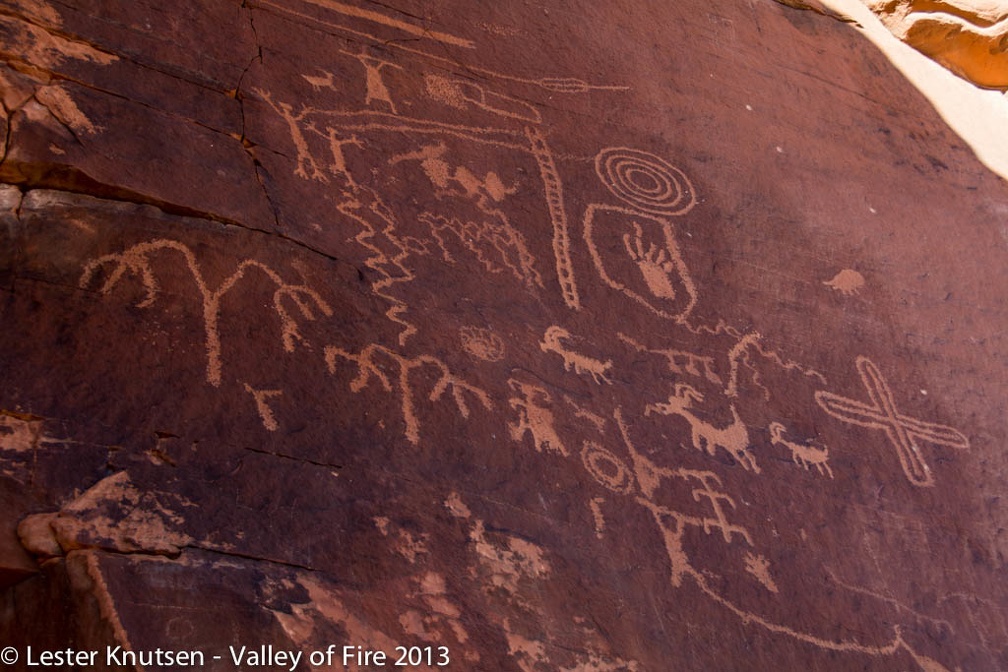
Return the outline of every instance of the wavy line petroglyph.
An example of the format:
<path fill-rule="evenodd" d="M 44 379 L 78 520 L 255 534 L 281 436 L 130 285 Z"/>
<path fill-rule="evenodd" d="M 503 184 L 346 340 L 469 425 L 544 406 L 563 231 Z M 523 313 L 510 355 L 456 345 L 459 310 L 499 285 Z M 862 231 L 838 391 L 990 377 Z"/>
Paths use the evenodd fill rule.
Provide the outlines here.
<path fill-rule="evenodd" d="M 680 323 L 684 322 L 698 300 L 697 290 L 680 252 L 670 221 L 624 207 L 592 203 L 585 210 L 583 235 L 596 270 L 605 283 L 661 317 Z M 613 246 L 601 243 L 610 239 L 622 239 L 624 255 L 615 255 Z M 642 224 L 647 224 L 649 229 L 658 229 L 645 234 Z M 625 232 L 621 237 L 618 233 L 619 229 Z"/>
<path fill-rule="evenodd" d="M 563 360 L 565 371 L 573 371 L 580 375 L 586 374 L 590 375 L 596 384 L 612 384 L 607 375 L 612 366 L 612 360 L 601 361 L 571 350 L 565 343 L 573 338 L 566 329 L 555 325 L 547 328 L 539 348 L 546 353 L 551 352 L 560 356 Z"/>
<path fill-rule="evenodd" d="M 161 251 L 174 251 L 181 254 L 194 279 L 201 298 L 206 338 L 207 364 L 207 381 L 216 387 L 221 384 L 221 344 L 219 331 L 220 307 L 221 300 L 245 275 L 248 270 L 255 269 L 266 275 L 277 287 L 273 295 L 274 309 L 280 319 L 282 344 L 286 352 L 293 352 L 297 342 L 305 343 L 296 323 L 284 304 L 285 300 L 292 302 L 305 319 L 315 320 L 313 307 L 326 316 L 332 316 L 332 310 L 319 294 L 307 286 L 288 284 L 270 267 L 258 261 L 246 259 L 240 262 L 235 272 L 224 280 L 214 292 L 209 289 L 194 254 L 185 244 L 173 240 L 159 239 L 135 245 L 120 253 L 108 254 L 87 263 L 78 284 L 85 290 L 103 267 L 112 266 L 111 271 L 100 288 L 101 294 L 107 295 L 128 272 L 141 278 L 147 296 L 136 305 L 140 308 L 150 307 L 158 296 L 159 288 L 152 269 L 152 254 Z"/>
<path fill-rule="evenodd" d="M 739 387 L 739 364 L 743 362 L 750 371 L 753 384 L 763 390 L 765 399 L 770 400 L 770 391 L 762 383 L 757 370 L 750 358 L 750 349 L 775 364 L 783 370 L 788 371 L 797 371 L 806 377 L 815 378 L 822 384 L 828 383 L 826 377 L 819 371 L 802 365 L 791 360 L 785 360 L 775 351 L 764 348 L 761 335 L 757 332 L 751 332 L 743 335 L 736 330 L 729 328 L 725 331 L 739 340 L 731 349 L 728 354 L 729 364 L 729 380 L 724 393 L 730 398 L 738 397 Z"/>
<path fill-rule="evenodd" d="M 829 456 L 828 448 L 821 448 L 811 445 L 799 444 L 784 438 L 786 427 L 777 421 L 768 425 L 772 444 L 782 446 L 790 450 L 794 464 L 808 470 L 810 465 L 815 467 L 820 474 L 827 475 L 832 479 L 834 478 L 832 470 L 828 464 Z"/>
<path fill-rule="evenodd" d="M 718 427 L 699 418 L 693 411 L 693 403 L 703 403 L 704 396 L 694 388 L 684 383 L 677 383 L 672 394 L 665 403 L 649 404 L 645 410 L 645 415 L 656 413 L 663 415 L 677 415 L 685 419 L 691 427 L 693 447 L 714 456 L 717 448 L 721 448 L 736 459 L 747 470 L 760 474 L 760 470 L 749 450 L 749 436 L 745 425 L 740 418 L 733 403 L 730 407 L 733 419 L 730 425 Z"/>
<path fill-rule="evenodd" d="M 918 440 L 944 447 L 965 450 L 970 446 L 969 439 L 960 432 L 948 426 L 921 421 L 902 414 L 896 408 L 893 394 L 887 382 L 876 365 L 866 357 L 860 355 L 856 360 L 856 366 L 862 382 L 868 393 L 870 403 L 853 400 L 827 391 L 816 391 L 815 398 L 820 407 L 831 416 L 846 423 L 882 430 L 896 450 L 901 465 L 908 480 L 916 486 L 929 487 L 934 485 L 934 478 L 930 468 L 922 455 Z"/>
<path fill-rule="evenodd" d="M 351 390 L 357 393 L 366 387 L 372 379 L 377 380 L 383 390 L 389 393 L 397 390 L 401 398 L 401 410 L 405 425 L 405 436 L 413 445 L 419 442 L 420 423 L 416 414 L 415 391 L 415 380 L 411 380 L 411 373 L 431 366 L 439 374 L 427 398 L 432 402 L 440 400 L 444 393 L 450 389 L 452 397 L 458 411 L 463 418 L 468 418 L 470 413 L 465 397 L 465 393 L 473 395 L 487 411 L 492 408 L 491 400 L 485 391 L 467 383 L 453 374 L 441 360 L 429 355 L 420 355 L 413 358 L 407 358 L 381 345 L 370 344 L 356 354 L 331 345 L 325 348 L 325 359 L 330 373 L 336 373 L 338 359 L 348 360 L 357 365 L 357 375 L 350 383 Z M 377 359 L 380 355 L 385 357 L 399 372 L 393 381 L 384 371 Z"/>

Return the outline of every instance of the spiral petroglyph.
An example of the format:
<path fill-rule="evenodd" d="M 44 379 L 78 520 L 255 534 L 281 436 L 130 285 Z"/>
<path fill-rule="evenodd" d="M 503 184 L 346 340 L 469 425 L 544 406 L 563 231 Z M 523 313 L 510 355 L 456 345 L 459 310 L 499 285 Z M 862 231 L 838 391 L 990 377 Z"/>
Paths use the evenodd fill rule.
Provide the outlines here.
<path fill-rule="evenodd" d="M 683 215 L 696 205 L 695 191 L 688 177 L 680 170 L 658 156 L 644 151 L 621 147 L 610 147 L 599 152 L 595 159 L 596 171 L 603 184 L 619 199 L 645 212 L 664 215 Z"/>

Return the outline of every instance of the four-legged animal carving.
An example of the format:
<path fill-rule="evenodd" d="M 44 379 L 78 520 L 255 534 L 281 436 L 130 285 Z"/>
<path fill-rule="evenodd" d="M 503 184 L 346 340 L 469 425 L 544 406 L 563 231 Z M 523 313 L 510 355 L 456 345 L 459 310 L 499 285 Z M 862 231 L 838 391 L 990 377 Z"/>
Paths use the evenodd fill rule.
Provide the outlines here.
<path fill-rule="evenodd" d="M 691 410 L 693 402 L 703 402 L 703 395 L 687 384 L 677 383 L 667 402 L 648 405 L 645 410 L 645 416 L 655 412 L 665 415 L 678 415 L 683 418 L 690 424 L 692 431 L 692 443 L 697 450 L 706 450 L 708 454 L 714 455 L 719 446 L 739 461 L 744 468 L 759 474 L 760 470 L 753 457 L 748 451 L 749 439 L 747 430 L 733 404 L 731 408 L 733 419 L 731 424 L 725 427 L 717 427 L 697 417 Z"/>
<path fill-rule="evenodd" d="M 571 338 L 571 334 L 566 330 L 558 326 L 551 326 L 546 331 L 539 348 L 544 352 L 553 352 L 563 357 L 565 370 L 569 371 L 573 370 L 579 374 L 587 374 L 591 375 L 596 384 L 612 384 L 606 375 L 612 365 L 612 361 L 608 360 L 604 362 L 573 351 L 564 345 L 564 341 Z"/>
<path fill-rule="evenodd" d="M 828 464 L 829 452 L 827 448 L 818 448 L 813 446 L 794 443 L 783 438 L 786 428 L 781 423 L 773 422 L 769 426 L 772 443 L 784 446 L 791 451 L 793 462 L 808 471 L 809 465 L 814 465 L 821 475 L 828 474 L 832 480 L 833 472 Z"/>

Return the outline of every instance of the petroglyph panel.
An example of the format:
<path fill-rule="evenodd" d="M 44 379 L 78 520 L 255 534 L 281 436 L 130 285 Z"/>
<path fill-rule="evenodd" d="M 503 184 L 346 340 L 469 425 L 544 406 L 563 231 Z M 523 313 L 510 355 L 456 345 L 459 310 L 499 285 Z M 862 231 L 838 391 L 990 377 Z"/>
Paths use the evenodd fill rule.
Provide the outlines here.
<path fill-rule="evenodd" d="M 26 546 L 87 576 L 126 615 L 174 609 L 164 628 L 231 636 L 227 619 L 208 619 L 203 598 L 146 607 L 131 597 L 151 584 L 145 553 L 200 577 L 246 572 L 257 577 L 222 589 L 271 642 L 312 649 L 340 640 L 388 649 L 405 640 L 448 645 L 459 669 L 657 670 L 693 665 L 709 668 L 1001 669 L 1008 636 L 998 575 L 1002 428 L 993 411 L 1005 394 L 998 375 L 1000 256 L 973 260 L 929 222 L 946 220 L 977 249 L 1002 249 L 957 211 L 995 222 L 1001 196 L 967 163 L 920 160 L 941 142 L 939 127 L 913 121 L 914 156 L 899 154 L 904 115 L 867 114 L 861 105 L 905 109 L 865 73 L 882 71 L 874 56 L 839 75 L 824 66 L 795 80 L 795 56 L 866 53 L 822 24 L 804 24 L 785 8 L 727 4 L 705 18 L 702 45 L 689 12 L 670 4 L 661 22 L 637 9 L 614 22 L 611 7 L 421 4 L 398 8 L 353 0 L 259 0 L 227 7 L 243 38 L 197 62 L 215 40 L 183 17 L 206 15 L 183 2 L 161 51 L 185 47 L 170 64 L 150 52 L 148 31 L 106 9 L 94 27 L 66 2 L 32 19 L 15 68 L 3 66 L 6 195 L 0 213 L 3 344 L 0 437 L 0 501 L 22 517 L 48 487 L 56 492 L 26 527 Z M 128 111 L 143 77 L 118 86 L 121 52 L 179 88 L 143 95 L 146 117 Z M 765 70 L 716 56 L 726 25 L 737 44 L 768 44 Z M 149 182 L 111 180 L 90 161 L 130 155 L 120 159 Z M 218 204 L 184 194 L 237 185 L 258 198 Z M 102 195 L 87 202 L 41 194 L 40 185 Z M 155 128 L 131 155 L 109 139 Z M 863 200 L 891 183 L 908 186 L 883 207 Z M 74 451 L 84 445 L 98 458 L 73 479 Z M 81 444 L 49 437 L 58 422 L 81 432 Z M 959 269 L 983 266 L 983 285 L 957 282 Z M 45 45 L 65 42 L 88 57 L 58 57 Z M 877 162 L 852 173 L 849 146 Z M 4 13 L 3 24 L 25 22 L 23 1 Z M 119 619 L 121 632 L 141 639 L 153 632 Z M 844 110 L 843 155 L 835 148 L 837 110 Z"/>

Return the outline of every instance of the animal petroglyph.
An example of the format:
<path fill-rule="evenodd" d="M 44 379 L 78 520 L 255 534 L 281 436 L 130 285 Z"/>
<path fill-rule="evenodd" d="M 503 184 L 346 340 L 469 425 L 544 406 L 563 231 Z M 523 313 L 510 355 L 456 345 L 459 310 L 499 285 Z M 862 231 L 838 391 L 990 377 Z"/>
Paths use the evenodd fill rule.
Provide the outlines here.
<path fill-rule="evenodd" d="M 859 272 L 851 269 L 843 269 L 836 274 L 831 280 L 822 282 L 824 285 L 847 296 L 852 296 L 857 294 L 866 284 L 865 279 Z"/>
<path fill-rule="evenodd" d="M 685 374 L 704 379 L 717 385 L 722 385 L 723 381 L 714 369 L 714 358 L 676 349 L 652 349 L 639 343 L 630 337 L 622 333 L 616 334 L 620 340 L 639 351 L 659 355 L 665 358 L 670 372 L 676 374 Z"/>
<path fill-rule="evenodd" d="M 358 374 L 350 383 L 351 390 L 356 393 L 366 387 L 372 379 L 376 380 L 385 392 L 398 391 L 401 398 L 401 410 L 405 425 L 405 435 L 410 442 L 416 445 L 419 441 L 420 422 L 416 414 L 415 389 L 416 381 L 411 379 L 411 373 L 432 366 L 438 375 L 428 396 L 429 401 L 434 402 L 440 400 L 444 393 L 450 390 L 457 409 L 463 418 L 468 418 L 470 411 L 465 399 L 466 393 L 475 397 L 487 411 L 493 407 L 487 392 L 469 384 L 454 375 L 442 361 L 430 355 L 420 355 L 411 359 L 398 354 L 381 345 L 370 344 L 356 354 L 334 346 L 326 346 L 325 359 L 330 373 L 335 373 L 339 358 L 352 362 L 358 367 Z M 394 379 L 387 375 L 377 359 L 383 357 L 399 370 Z"/>
<path fill-rule="evenodd" d="M 243 387 L 247 392 L 251 394 L 255 403 L 264 427 L 269 431 L 275 431 L 280 427 L 268 403 L 269 398 L 281 396 L 283 394 L 282 390 L 259 390 L 254 388 L 246 382 Z"/>
<path fill-rule="evenodd" d="M 830 415 L 844 422 L 859 426 L 882 430 L 896 450 L 900 462 L 906 476 L 911 483 L 917 486 L 929 487 L 934 485 L 933 475 L 920 450 L 918 440 L 940 446 L 962 450 L 968 449 L 970 444 L 968 438 L 958 431 L 948 426 L 926 422 L 901 414 L 896 407 L 892 392 L 877 366 L 865 356 L 859 356 L 856 360 L 856 366 L 862 382 L 868 393 L 870 403 L 853 400 L 830 392 L 816 391 L 815 398 L 820 407 Z"/>
<path fill-rule="evenodd" d="M 571 350 L 564 343 L 572 338 L 568 331 L 558 326 L 553 325 L 547 329 L 540 344 L 540 349 L 544 352 L 552 352 L 560 356 L 564 362 L 565 371 L 574 371 L 578 374 L 586 374 L 591 375 L 596 384 L 612 384 L 606 374 L 612 366 L 612 361 L 608 360 L 604 362 L 584 355 Z"/>
<path fill-rule="evenodd" d="M 534 127 L 526 127 L 525 131 L 528 138 L 530 149 L 539 167 L 545 191 L 547 204 L 553 228 L 553 248 L 556 264 L 557 275 L 565 305 L 574 310 L 580 310 L 580 301 L 571 260 L 569 232 L 561 180 L 554 161 L 553 154 L 541 132 Z"/>
<path fill-rule="evenodd" d="M 702 404 L 704 396 L 686 383 L 677 383 L 673 393 L 665 403 L 649 404 L 645 410 L 645 416 L 655 412 L 665 415 L 677 415 L 685 419 L 691 427 L 693 446 L 698 450 L 704 450 L 713 457 L 717 448 L 722 448 L 737 460 L 747 470 L 760 474 L 760 470 L 753 457 L 748 451 L 749 443 L 748 431 L 736 411 L 734 404 L 730 407 L 733 418 L 732 423 L 724 427 L 717 427 L 697 417 L 692 410 L 694 402 Z"/>
<path fill-rule="evenodd" d="M 696 204 L 695 190 L 685 174 L 659 157 L 644 151 L 621 147 L 605 148 L 597 154 L 595 161 L 596 173 L 605 186 L 618 198 L 635 208 L 657 215 L 676 216 L 689 212 Z"/>
<path fill-rule="evenodd" d="M 555 417 L 551 409 L 552 397 L 544 388 L 509 378 L 508 385 L 520 397 L 512 397 L 509 401 L 510 407 L 518 411 L 518 421 L 507 425 L 511 439 L 520 442 L 526 433 L 530 433 L 537 452 L 554 451 L 564 456 L 568 456 L 568 451 L 555 430 Z"/>
<path fill-rule="evenodd" d="M 459 329 L 460 340 L 463 350 L 475 358 L 490 362 L 502 361 L 505 353 L 505 345 L 501 338 L 489 329 L 467 326 Z"/>
<path fill-rule="evenodd" d="M 663 318 L 683 323 L 698 300 L 697 291 L 677 244 L 671 221 L 622 207 L 591 203 L 586 209 L 584 219 L 584 236 L 591 258 L 600 277 L 605 283 Z M 617 255 L 613 244 L 619 239 L 626 255 Z"/>
<path fill-rule="evenodd" d="M 819 473 L 834 478 L 833 473 L 828 463 L 829 453 L 828 448 L 819 448 L 814 446 L 795 443 L 784 438 L 786 430 L 784 424 L 774 422 L 769 425 L 769 430 L 773 444 L 782 446 L 790 450 L 793 462 L 808 471 L 810 465 L 815 466 Z"/>
<path fill-rule="evenodd" d="M 315 320 L 313 307 L 326 316 L 332 316 L 332 309 L 315 291 L 304 285 L 292 285 L 287 283 L 270 267 L 258 261 L 246 259 L 240 262 L 234 273 L 221 282 L 215 291 L 210 290 L 192 251 L 184 244 L 173 240 L 159 239 L 135 245 L 124 252 L 106 255 L 91 261 L 85 267 L 78 285 L 85 290 L 102 268 L 108 266 L 112 268 L 99 291 L 106 296 L 128 272 L 141 278 L 147 296 L 136 305 L 141 308 L 150 307 L 155 301 L 160 290 L 152 269 L 152 255 L 160 251 L 172 251 L 180 253 L 192 274 L 201 298 L 207 356 L 207 381 L 216 387 L 221 384 L 221 344 L 219 331 L 220 305 L 222 299 L 249 270 L 257 270 L 268 277 L 277 287 L 273 295 L 274 309 L 280 319 L 282 343 L 286 352 L 293 352 L 297 342 L 305 343 L 297 324 L 285 305 L 286 300 L 291 302 L 305 319 Z"/>

